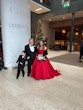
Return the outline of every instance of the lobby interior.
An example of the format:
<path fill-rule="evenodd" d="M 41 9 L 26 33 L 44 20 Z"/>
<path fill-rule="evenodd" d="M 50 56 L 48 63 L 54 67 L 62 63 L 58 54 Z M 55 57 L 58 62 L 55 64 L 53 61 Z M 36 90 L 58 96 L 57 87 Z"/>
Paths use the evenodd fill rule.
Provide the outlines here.
<path fill-rule="evenodd" d="M 82 105 L 83 99 L 83 62 L 79 62 L 80 43 L 83 38 L 83 2 L 82 0 L 66 0 L 66 4 L 69 1 L 69 6 L 65 7 L 64 6 L 64 0 L 21 0 L 23 4 L 23 9 L 29 9 L 24 7 L 27 6 L 23 3 L 28 3 L 25 1 L 29 1 L 30 9 L 30 21 L 28 22 L 26 21 L 28 20 L 23 17 L 22 16 L 21 23 L 19 22 L 20 20 L 14 21 L 11 22 L 12 17 L 9 18 L 11 18 L 9 24 L 5 24 L 9 26 L 8 28 L 8 32 L 12 34 L 8 34 L 7 38 L 12 35 L 12 39 L 14 41 L 14 45 L 12 45 L 11 40 L 7 42 L 11 43 L 9 51 L 13 48 L 15 49 L 18 47 L 18 48 L 18 49 L 14 51 L 13 49 L 12 54 L 5 51 L 5 49 L 3 48 L 7 47 L 2 43 L 7 43 L 4 36 L 5 36 L 3 29 L 5 29 L 3 23 L 5 19 L 3 20 L 4 15 L 1 13 L 5 11 L 0 11 L 0 22 L 1 20 L 0 29 L 0 59 L 3 59 L 4 62 L 6 67 L 8 66 L 9 69 L 2 69 L 0 72 L 0 110 L 83 110 L 83 103 Z M 17 80 L 16 81 L 16 76 L 17 68 L 12 68 L 17 66 L 15 65 L 17 64 L 12 65 L 12 61 L 13 63 L 15 62 L 18 55 L 24 47 L 24 45 L 28 43 L 28 39 L 31 37 L 34 38 L 35 43 L 41 38 L 42 38 L 46 41 L 48 49 L 48 57 L 51 63 L 55 69 L 60 71 L 61 72 L 61 76 L 48 80 L 41 80 L 37 81 L 30 77 L 27 77 L 27 73 L 24 78 L 20 75 L 19 79 Z M 10 8 L 10 10 L 13 14 L 14 10 L 17 14 L 16 8 L 11 8 L 13 7 L 12 3 L 8 5 Z M 18 39 L 16 37 L 21 34 L 24 36 L 24 35 L 28 34 L 29 38 L 26 37 Z M 6 0 L 0 0 L 1 5 L 1 9 L 3 10 L 3 8 L 6 4 L 6 2 L 1 2 Z M 70 39 L 73 34 L 72 43 L 72 53 L 70 50 Z M 23 27 L 23 23 L 31 23 L 28 27 L 27 25 Z M 20 0 L 15 0 L 14 3 L 20 4 Z M 27 72 L 27 68 L 25 65 L 25 72 Z M 5 52 L 10 56 L 6 57 Z M 9 4 L 12 0 L 7 0 Z M 21 9 L 19 4 L 18 6 L 17 4 L 19 10 L 20 9 Z M 6 64 L 5 61 L 7 62 L 7 59 L 10 61 Z M 9 60 L 10 57 L 14 59 L 13 60 Z M 15 15 L 11 15 L 15 17 L 19 16 Z M 18 40 L 22 43 L 17 42 L 15 41 Z M 18 10 L 20 12 L 17 12 L 21 14 L 23 13 Z M 26 22 L 22 21 L 23 19 L 24 18 Z M 21 32 L 26 33 L 27 34 L 23 34 Z M 15 33 L 13 37 L 12 33 Z M 13 38 L 16 34 L 16 36 L 14 39 L 13 39 Z M 9 62 L 11 62 L 11 66 L 10 64 L 9 66 Z M 6 15 L 7 19 L 8 21 L 8 15 L 7 17 Z M 16 28 L 20 28 L 16 30 L 15 31 Z M 19 43 L 19 47 L 18 46 L 17 43 Z M 17 46 L 15 48 L 12 46 Z M 26 13 L 25 14 L 27 17 Z M 30 28 L 29 30 L 27 29 Z"/>

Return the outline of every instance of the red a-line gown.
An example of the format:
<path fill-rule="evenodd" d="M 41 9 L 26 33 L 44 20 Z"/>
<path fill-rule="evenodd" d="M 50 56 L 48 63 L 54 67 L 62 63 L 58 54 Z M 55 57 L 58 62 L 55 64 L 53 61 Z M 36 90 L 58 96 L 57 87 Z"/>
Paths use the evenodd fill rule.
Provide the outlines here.
<path fill-rule="evenodd" d="M 44 50 L 38 50 L 38 53 L 33 63 L 31 71 L 31 77 L 35 78 L 37 80 L 44 79 L 42 80 L 53 78 L 53 77 L 61 75 L 60 72 L 54 69 L 48 59 L 47 57 L 45 61 L 43 60 L 41 60 L 41 61 L 37 59 L 38 54 L 43 54 L 44 52 Z"/>

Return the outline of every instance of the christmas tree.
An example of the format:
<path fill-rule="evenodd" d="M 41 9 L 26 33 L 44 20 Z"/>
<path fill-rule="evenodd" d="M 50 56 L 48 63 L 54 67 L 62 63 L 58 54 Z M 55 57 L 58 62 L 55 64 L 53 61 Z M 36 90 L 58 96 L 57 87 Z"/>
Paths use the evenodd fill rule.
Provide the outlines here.
<path fill-rule="evenodd" d="M 35 41 L 37 44 L 39 40 L 43 39 L 43 35 L 42 28 L 41 20 L 38 21 L 38 26 L 35 39 Z"/>

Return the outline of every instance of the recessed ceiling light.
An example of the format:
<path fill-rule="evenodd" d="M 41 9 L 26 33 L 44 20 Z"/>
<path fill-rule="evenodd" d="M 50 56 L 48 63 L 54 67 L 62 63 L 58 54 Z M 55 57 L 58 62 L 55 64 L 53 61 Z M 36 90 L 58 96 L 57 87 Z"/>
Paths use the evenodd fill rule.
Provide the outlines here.
<path fill-rule="evenodd" d="M 34 11 L 39 11 L 43 9 L 41 8 L 39 8 Z"/>
<path fill-rule="evenodd" d="M 51 21 L 51 19 L 48 20 Z"/>
<path fill-rule="evenodd" d="M 64 19 L 65 19 L 65 16 L 61 17 Z"/>

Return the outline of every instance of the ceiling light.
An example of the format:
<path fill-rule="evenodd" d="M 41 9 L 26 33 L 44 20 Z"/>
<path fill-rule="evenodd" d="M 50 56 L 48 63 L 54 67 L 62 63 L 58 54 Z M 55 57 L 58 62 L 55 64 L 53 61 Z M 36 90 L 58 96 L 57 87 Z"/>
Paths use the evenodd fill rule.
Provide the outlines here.
<path fill-rule="evenodd" d="M 76 32 L 75 35 L 78 36 L 79 34 L 80 33 Z"/>
<path fill-rule="evenodd" d="M 65 16 L 61 17 L 64 19 L 65 19 Z"/>
<path fill-rule="evenodd" d="M 65 34 L 66 32 L 66 30 L 62 30 L 62 33 Z"/>
<path fill-rule="evenodd" d="M 34 11 L 39 11 L 43 9 L 41 8 L 39 8 Z"/>
<path fill-rule="evenodd" d="M 48 20 L 51 21 L 51 19 Z"/>

